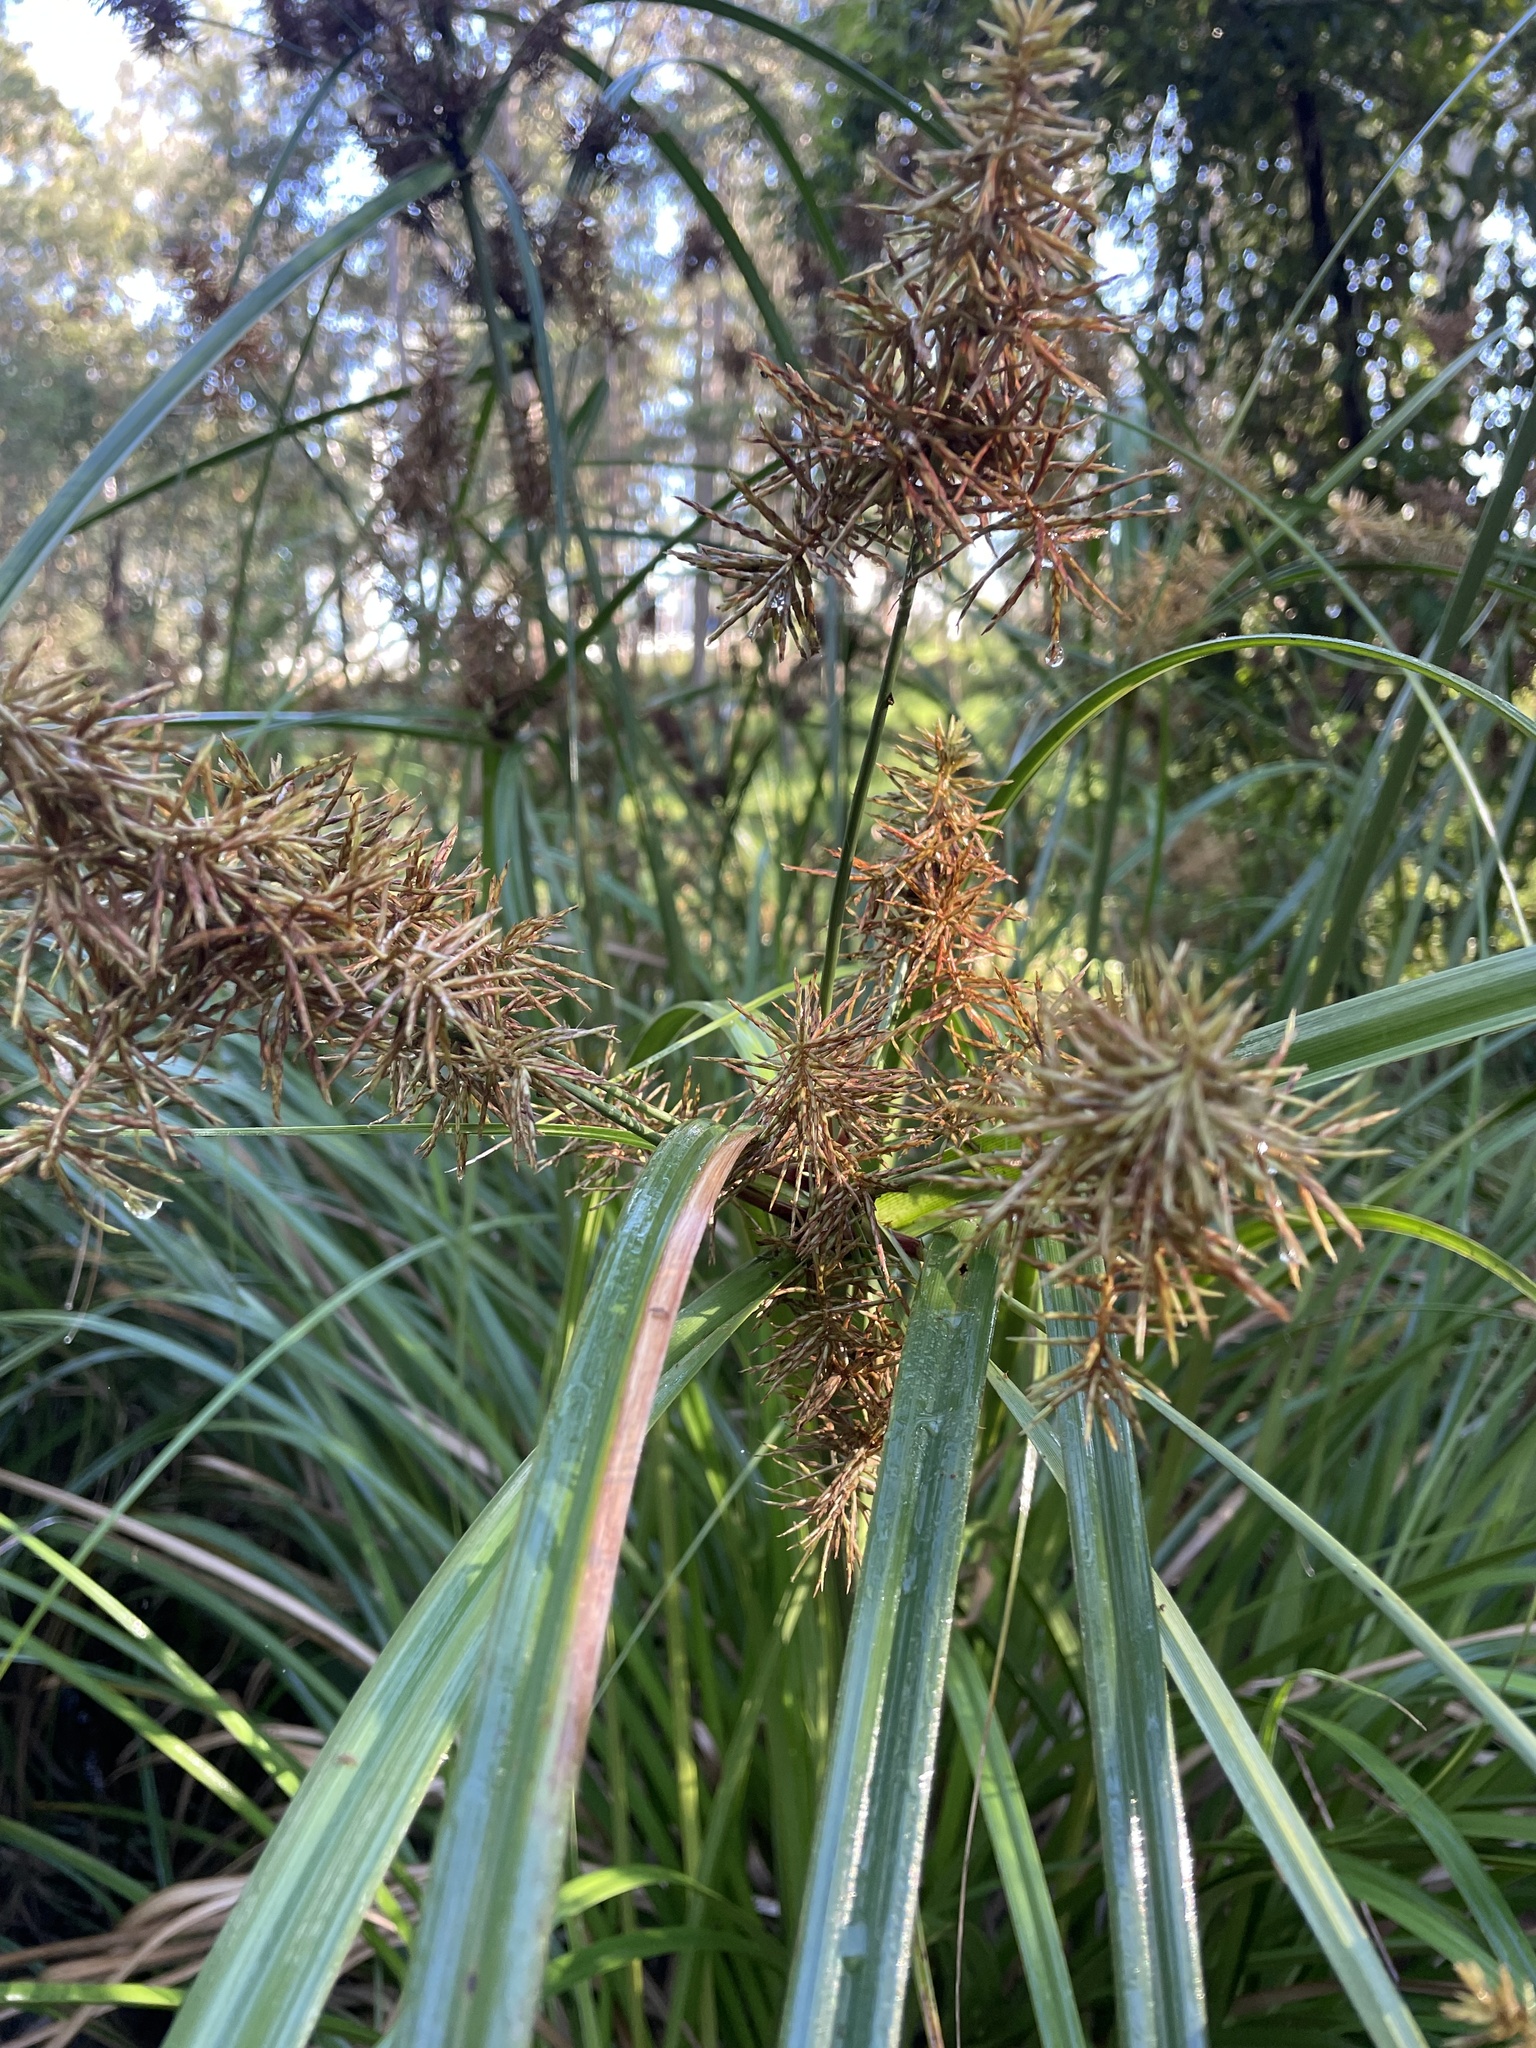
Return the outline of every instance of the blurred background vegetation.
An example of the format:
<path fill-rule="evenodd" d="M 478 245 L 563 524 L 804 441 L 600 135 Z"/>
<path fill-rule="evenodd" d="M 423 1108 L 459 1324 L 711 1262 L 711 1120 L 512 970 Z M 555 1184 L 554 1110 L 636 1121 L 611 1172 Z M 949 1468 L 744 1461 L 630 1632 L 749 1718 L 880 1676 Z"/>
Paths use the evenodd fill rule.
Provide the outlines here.
<path fill-rule="evenodd" d="M 721 595 L 677 551 L 752 452 L 758 350 L 815 364 L 834 346 L 836 283 L 872 260 L 922 103 L 961 90 L 970 0 L 852 0 L 763 11 L 849 61 L 840 68 L 717 7 L 210 6 L 118 0 L 77 33 L 135 38 L 119 97 L 84 114 L 28 58 L 29 0 L 0 38 L 0 547 L 9 546 L 132 398 L 250 285 L 475 112 L 510 48 L 525 54 L 486 143 L 519 208 L 484 174 L 363 237 L 262 320 L 117 474 L 11 619 L 7 651 L 133 689 L 162 684 L 190 740 L 226 733 L 261 762 L 346 749 L 499 873 L 507 917 L 558 912 L 628 1057 L 657 1059 L 722 1005 L 766 998 L 813 961 L 900 570 L 825 595 L 826 646 L 813 657 L 712 628 Z M 1515 0 L 1100 0 L 1082 30 L 1104 59 L 1084 102 L 1103 127 L 1098 258 L 1123 334 L 1083 346 L 1106 453 L 1133 477 L 1089 563 L 1114 605 L 1074 623 L 1059 666 L 1033 597 L 987 634 L 941 583 L 920 593 L 891 738 L 958 716 L 999 778 L 1061 709 L 1116 669 L 1183 644 L 1279 629 L 1362 640 L 1358 669 L 1262 646 L 1217 647 L 1087 727 L 1009 817 L 1003 858 L 1030 910 L 1018 970 L 1101 974 L 1155 941 L 1245 976 L 1272 1018 L 1529 942 L 1536 746 L 1475 705 L 1434 733 L 1368 653 L 1383 634 L 1534 711 L 1527 491 L 1506 460 L 1536 375 L 1536 100 Z M 216 1076 L 228 1132 L 158 1216 L 85 1219 L 30 1181 L 0 1192 L 0 1476 L 7 1512 L 65 1552 L 203 1404 L 270 1347 L 271 1362 L 169 1466 L 96 1558 L 116 1596 L 303 1763 L 447 1549 L 533 1442 L 606 1221 L 563 1166 L 535 1178 L 498 1154 L 464 1173 L 294 1077 L 278 1134 L 247 1050 L 234 1046 Z M 582 1861 L 682 1868 L 729 1902 L 703 1913 L 661 1888 L 569 1920 L 563 1942 L 602 1956 L 547 2008 L 547 2039 L 751 2044 L 773 2038 L 837 1681 L 846 1597 L 794 1595 L 797 1552 L 749 1323 L 679 1404 L 641 1476 L 577 1822 Z M 1165 1372 L 1182 1403 L 1372 1562 L 1523 1706 L 1533 1700 L 1532 1313 L 1439 1252 L 1388 1242 L 1309 1278 L 1289 1329 L 1234 1309 Z M 1159 1567 L 1255 1720 L 1432 2034 L 1450 1960 L 1499 1951 L 1433 1825 L 1370 1765 L 1388 1746 L 1528 1936 L 1536 1917 L 1531 1788 L 1350 1590 L 1149 1417 L 1149 1532 Z M 185 1984 L 252 1866 L 273 1788 L 175 1681 L 73 1595 L 60 1600 L 3 1678 L 0 1929 L 17 1973 Z M 1515 1033 L 1378 1072 L 1383 1121 L 1357 1190 L 1467 1229 L 1527 1272 L 1536 1256 L 1536 1070 Z M 998 1695 L 1095 2039 L 1111 2037 L 1092 1784 L 1060 1495 L 1030 1516 Z M 1217 2040 L 1363 2040 L 1224 1784 L 1181 1726 Z M 946 1727 L 925 1883 L 911 2038 L 951 2040 L 971 1773 Z M 1023 1447 L 1003 1413 L 986 1411 L 956 1624 L 985 1671 L 999 1645 Z M 970 1854 L 960 2011 L 974 2047 L 1033 2038 L 999 1879 L 982 1829 Z M 378 2039 L 403 1965 L 382 1922 L 349 1959 L 324 2038 Z M 6 2040 L 157 2042 L 163 2012 L 90 2009 L 0 2020 Z M 1477 604 L 1453 647 L 1435 639 L 1484 507 L 1504 485 Z M 12 1540 L 0 1553 L 0 1629 L 15 1637 L 48 1573 Z M 430 1797 L 401 1856 L 407 1900 L 435 1827 Z M 699 1064 L 705 1096 L 736 1085 L 725 1065 Z"/>

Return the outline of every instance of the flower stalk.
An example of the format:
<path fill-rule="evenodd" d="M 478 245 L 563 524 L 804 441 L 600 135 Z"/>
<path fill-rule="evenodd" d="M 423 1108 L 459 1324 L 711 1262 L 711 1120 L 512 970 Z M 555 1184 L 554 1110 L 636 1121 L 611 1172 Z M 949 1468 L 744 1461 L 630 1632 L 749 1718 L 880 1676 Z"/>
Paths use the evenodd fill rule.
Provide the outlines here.
<path fill-rule="evenodd" d="M 922 551 L 919 541 L 914 538 L 904 572 L 868 734 L 844 824 L 843 841 L 834 878 L 820 986 L 820 1000 L 823 1017 L 830 1013 L 841 947 L 844 922 L 856 848 L 888 714 L 894 703 L 894 689 L 921 567 Z"/>

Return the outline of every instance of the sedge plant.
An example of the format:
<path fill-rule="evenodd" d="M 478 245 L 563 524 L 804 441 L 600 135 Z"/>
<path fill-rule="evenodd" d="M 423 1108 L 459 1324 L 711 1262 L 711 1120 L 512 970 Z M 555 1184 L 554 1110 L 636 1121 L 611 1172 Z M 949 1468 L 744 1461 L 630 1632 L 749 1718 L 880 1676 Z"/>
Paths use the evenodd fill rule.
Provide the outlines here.
<path fill-rule="evenodd" d="M 944 722 L 875 772 L 920 583 L 989 548 L 1004 631 L 1039 583 L 1044 669 L 1061 666 L 1066 598 L 1103 603 L 1095 553 L 1128 485 L 1102 454 L 1086 357 L 1109 332 L 1088 263 L 1093 132 L 1074 111 L 1080 16 L 1033 0 L 985 31 L 966 88 L 904 165 L 882 261 L 842 298 L 843 350 L 823 371 L 772 364 L 767 463 L 697 558 L 771 640 L 814 636 L 828 576 L 891 562 L 900 577 L 868 744 L 831 877 L 815 946 L 768 1003 L 689 996 L 625 1053 L 540 917 L 505 918 L 493 882 L 339 760 L 296 768 L 178 739 L 161 704 L 18 662 L 0 700 L 13 1068 L 4 1156 L 11 1201 L 40 1236 L 77 1211 L 70 1307 L 18 1296 L 10 1315 L 25 1367 L 66 1330 L 141 1391 L 122 1426 L 147 1453 L 131 1485 L 96 1501 L 110 1446 L 69 1486 L 16 1475 L 25 1510 L 7 1526 L 8 1657 L 130 1731 L 157 1857 L 152 1885 L 36 1817 L 2 1825 L 114 1905 L 108 1933 L 14 1959 L 4 1997 L 40 2044 L 162 2021 L 173 2043 L 619 2041 L 885 2042 L 946 2037 L 935 1982 L 984 1969 L 992 2033 L 1051 2042 L 1237 2040 L 1296 2003 L 1320 2038 L 1418 2043 L 1442 2018 L 1484 2041 L 1528 2038 L 1536 1971 L 1522 1919 L 1530 1771 L 1522 1422 L 1529 1354 L 1529 1105 L 1478 1111 L 1476 1156 L 1429 1084 L 1411 1102 L 1436 1139 L 1405 1158 L 1386 1143 L 1405 1111 L 1336 1092 L 1351 1074 L 1529 1021 L 1529 967 L 1497 953 L 1273 1026 L 1179 949 L 1146 948 L 1123 975 L 1034 973 L 1006 840 L 1026 792 L 1096 715 L 1199 652 L 1117 672 L 987 776 L 965 730 Z M 134 1569 L 285 1674 L 288 1721 L 234 1699 L 104 1582 Z M 441 92 L 370 132 L 415 204 L 463 179 L 463 156 L 421 160 L 419 129 L 458 105 Z M 414 468 L 391 486 L 414 519 L 449 521 L 422 481 L 446 446 L 446 370 L 418 396 Z M 101 463 L 23 548 L 12 591 L 73 518 Z M 239 1488 L 264 1554 L 221 1536 L 216 1486 Z M 1478 715 L 1524 718 L 1504 695 L 1422 660 L 1417 685 L 1483 689 Z M 521 613 L 480 628 L 487 671 L 519 660 Z M 140 1264 L 126 1290 L 88 1246 L 110 1222 Z M 539 281 L 465 212 L 475 265 Z M 1434 1214 L 1478 1199 L 1507 1258 Z M 307 7 L 289 10 L 304 62 L 339 61 Z M 179 1459 L 188 1515 L 156 1514 L 150 1491 Z M 367 62 L 412 68 L 388 8 Z M 492 315 L 488 385 L 503 413 L 515 396 Z M 973 1807 L 985 1838 L 979 1914 L 968 1872 Z M 1093 869 L 1101 897 L 1116 863 L 1113 806 Z M 286 1127 L 298 1142 L 265 1169 L 248 1148 Z M 690 1298 L 690 1272 L 710 1234 L 720 1272 Z M 561 411 L 543 378 L 551 474 Z M 167 1816 L 157 1772 L 190 1788 Z"/>

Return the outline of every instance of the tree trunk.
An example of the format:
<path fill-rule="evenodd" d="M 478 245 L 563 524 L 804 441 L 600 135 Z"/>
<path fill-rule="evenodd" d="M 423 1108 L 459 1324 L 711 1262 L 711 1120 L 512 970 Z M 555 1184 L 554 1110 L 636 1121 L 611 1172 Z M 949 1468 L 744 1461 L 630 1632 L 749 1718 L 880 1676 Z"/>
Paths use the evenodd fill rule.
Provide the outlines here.
<path fill-rule="evenodd" d="M 1308 202 L 1314 267 L 1319 270 L 1328 264 L 1335 241 L 1329 202 L 1324 144 L 1316 97 L 1308 85 L 1294 88 L 1292 105 Z M 1365 437 L 1368 425 L 1360 384 L 1360 366 L 1357 351 L 1354 297 L 1348 282 L 1347 268 L 1341 255 L 1327 280 L 1338 308 L 1335 326 L 1339 363 L 1341 447 L 1354 447 Z"/>

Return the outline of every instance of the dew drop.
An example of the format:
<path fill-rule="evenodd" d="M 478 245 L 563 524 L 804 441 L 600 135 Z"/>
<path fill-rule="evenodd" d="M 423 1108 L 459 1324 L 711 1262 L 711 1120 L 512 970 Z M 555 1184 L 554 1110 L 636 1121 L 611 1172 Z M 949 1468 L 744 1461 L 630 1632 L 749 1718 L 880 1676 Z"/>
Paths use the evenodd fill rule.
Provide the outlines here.
<path fill-rule="evenodd" d="M 165 1205 L 165 1196 L 157 1197 L 128 1192 L 123 1195 L 124 1206 L 133 1217 L 140 1220 L 152 1220 Z"/>
<path fill-rule="evenodd" d="M 1181 154 L 1187 145 L 1185 124 L 1180 111 L 1177 88 L 1170 86 L 1154 126 L 1149 155 L 1149 172 L 1153 186 L 1159 194 L 1167 194 L 1176 182 Z"/>
<path fill-rule="evenodd" d="M 1053 669 L 1058 669 L 1064 662 L 1064 652 L 1059 642 L 1053 642 L 1047 651 L 1044 658 L 1047 666 Z"/>

